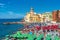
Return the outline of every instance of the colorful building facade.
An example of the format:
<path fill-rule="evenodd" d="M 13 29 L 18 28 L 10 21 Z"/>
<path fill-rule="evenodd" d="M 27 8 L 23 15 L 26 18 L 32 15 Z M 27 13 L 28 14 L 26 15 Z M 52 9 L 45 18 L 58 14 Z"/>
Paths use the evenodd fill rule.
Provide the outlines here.
<path fill-rule="evenodd" d="M 53 21 L 58 22 L 60 22 L 60 10 L 57 10 L 52 12 L 53 20 Z"/>
<path fill-rule="evenodd" d="M 24 18 L 25 22 L 45 22 L 50 20 L 51 22 L 52 18 L 52 13 L 48 13 L 38 14 L 35 13 L 33 8 L 31 8 L 30 12 L 28 12 L 26 16 Z"/>
<path fill-rule="evenodd" d="M 32 7 L 29 13 L 27 13 L 27 14 L 24 18 L 25 21 L 28 22 L 40 22 L 40 16 L 39 15 L 35 13 L 33 8 Z"/>

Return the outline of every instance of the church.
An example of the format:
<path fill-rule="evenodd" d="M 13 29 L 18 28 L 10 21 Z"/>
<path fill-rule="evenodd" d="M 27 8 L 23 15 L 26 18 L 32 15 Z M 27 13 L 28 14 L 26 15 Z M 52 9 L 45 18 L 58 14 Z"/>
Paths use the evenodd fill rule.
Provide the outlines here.
<path fill-rule="evenodd" d="M 36 23 L 41 22 L 42 22 L 46 19 L 45 18 L 42 14 L 37 14 L 35 13 L 33 7 L 32 9 L 31 7 L 30 12 L 28 12 L 26 16 L 24 18 L 25 22 L 34 22 L 32 23 L 38 22 Z M 43 17 L 42 18 L 42 16 L 43 16 Z"/>

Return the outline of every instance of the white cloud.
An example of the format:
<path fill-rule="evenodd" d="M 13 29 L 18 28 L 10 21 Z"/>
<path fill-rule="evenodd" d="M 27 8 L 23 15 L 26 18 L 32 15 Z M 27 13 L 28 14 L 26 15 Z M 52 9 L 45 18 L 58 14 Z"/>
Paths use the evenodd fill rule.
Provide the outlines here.
<path fill-rule="evenodd" d="M 50 12 L 44 12 L 47 13 L 52 13 Z"/>
<path fill-rule="evenodd" d="M 24 15 L 19 13 L 16 13 L 12 11 L 8 11 L 8 14 L 7 15 L 11 18 L 19 18 L 24 17 Z"/>
<path fill-rule="evenodd" d="M 0 3 L 0 5 L 4 5 L 6 4 Z"/>
<path fill-rule="evenodd" d="M 6 19 L 10 19 L 21 18 L 25 16 L 25 15 L 21 13 L 20 15 L 20 13 L 16 13 L 12 11 L 8 11 L 5 15 L 5 13 L 1 13 L 0 15 L 0 19 L 3 19 L 1 18 Z"/>
<path fill-rule="evenodd" d="M 4 7 L 5 4 L 1 3 L 0 2 L 0 7 Z"/>
<path fill-rule="evenodd" d="M 10 15 L 13 15 L 15 13 L 11 11 L 8 11 L 9 16 Z"/>

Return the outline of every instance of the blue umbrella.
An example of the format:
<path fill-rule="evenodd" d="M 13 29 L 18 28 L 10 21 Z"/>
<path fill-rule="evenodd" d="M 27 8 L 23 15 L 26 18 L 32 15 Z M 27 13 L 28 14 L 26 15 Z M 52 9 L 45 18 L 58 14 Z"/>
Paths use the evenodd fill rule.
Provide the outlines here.
<path fill-rule="evenodd" d="M 31 32 L 29 32 L 29 34 L 34 34 Z"/>

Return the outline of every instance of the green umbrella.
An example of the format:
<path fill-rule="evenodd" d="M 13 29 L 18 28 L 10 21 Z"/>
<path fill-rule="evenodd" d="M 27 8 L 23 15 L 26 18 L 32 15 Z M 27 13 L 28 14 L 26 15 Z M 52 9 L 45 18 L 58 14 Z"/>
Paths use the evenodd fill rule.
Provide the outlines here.
<path fill-rule="evenodd" d="M 34 33 L 33 38 L 36 38 L 36 34 L 35 35 Z"/>
<path fill-rule="evenodd" d="M 22 35 L 21 31 L 17 31 L 16 35 L 17 33 L 17 36 L 16 37 L 20 39 L 23 38 L 23 33 Z"/>
<path fill-rule="evenodd" d="M 19 36 L 23 35 L 22 34 L 21 31 L 17 31 L 16 35 Z"/>
<path fill-rule="evenodd" d="M 36 40 L 41 40 L 42 37 L 43 39 L 44 34 L 40 34 L 37 38 Z"/>
<path fill-rule="evenodd" d="M 24 37 L 27 37 L 28 34 L 26 33 L 21 35 Z"/>
<path fill-rule="evenodd" d="M 27 40 L 33 40 L 34 39 L 32 34 L 30 34 L 29 33 L 28 38 Z"/>
<path fill-rule="evenodd" d="M 50 40 L 51 39 L 51 35 L 47 35 L 46 40 Z"/>
<path fill-rule="evenodd" d="M 54 37 L 55 40 L 59 40 L 60 38 L 57 36 Z"/>
<path fill-rule="evenodd" d="M 9 35 L 6 35 L 7 38 Z"/>
<path fill-rule="evenodd" d="M 6 39 L 4 40 L 9 40 L 8 36 L 10 35 L 6 35 Z"/>
<path fill-rule="evenodd" d="M 13 37 L 13 33 L 12 35 L 9 36 L 12 37 Z"/>
<path fill-rule="evenodd" d="M 23 35 L 22 33 L 23 39 L 27 39 L 28 38 L 28 34 L 26 33 L 24 33 Z"/>
<path fill-rule="evenodd" d="M 11 35 L 10 36 L 14 38 L 17 37 L 17 33 Z"/>
<path fill-rule="evenodd" d="M 60 40 L 60 36 L 59 39 Z"/>
<path fill-rule="evenodd" d="M 4 39 L 7 40 L 9 40 L 9 38 Z"/>
<path fill-rule="evenodd" d="M 17 34 L 13 34 L 12 37 L 15 37 L 13 38 L 17 37 Z"/>
<path fill-rule="evenodd" d="M 12 35 L 9 36 L 13 36 L 11 37 L 16 38 L 21 39 L 22 37 L 22 33 L 20 31 L 16 31 L 18 32 Z"/>
<path fill-rule="evenodd" d="M 22 34 L 21 31 L 17 31 L 16 35 L 17 34 L 19 35 Z"/>

